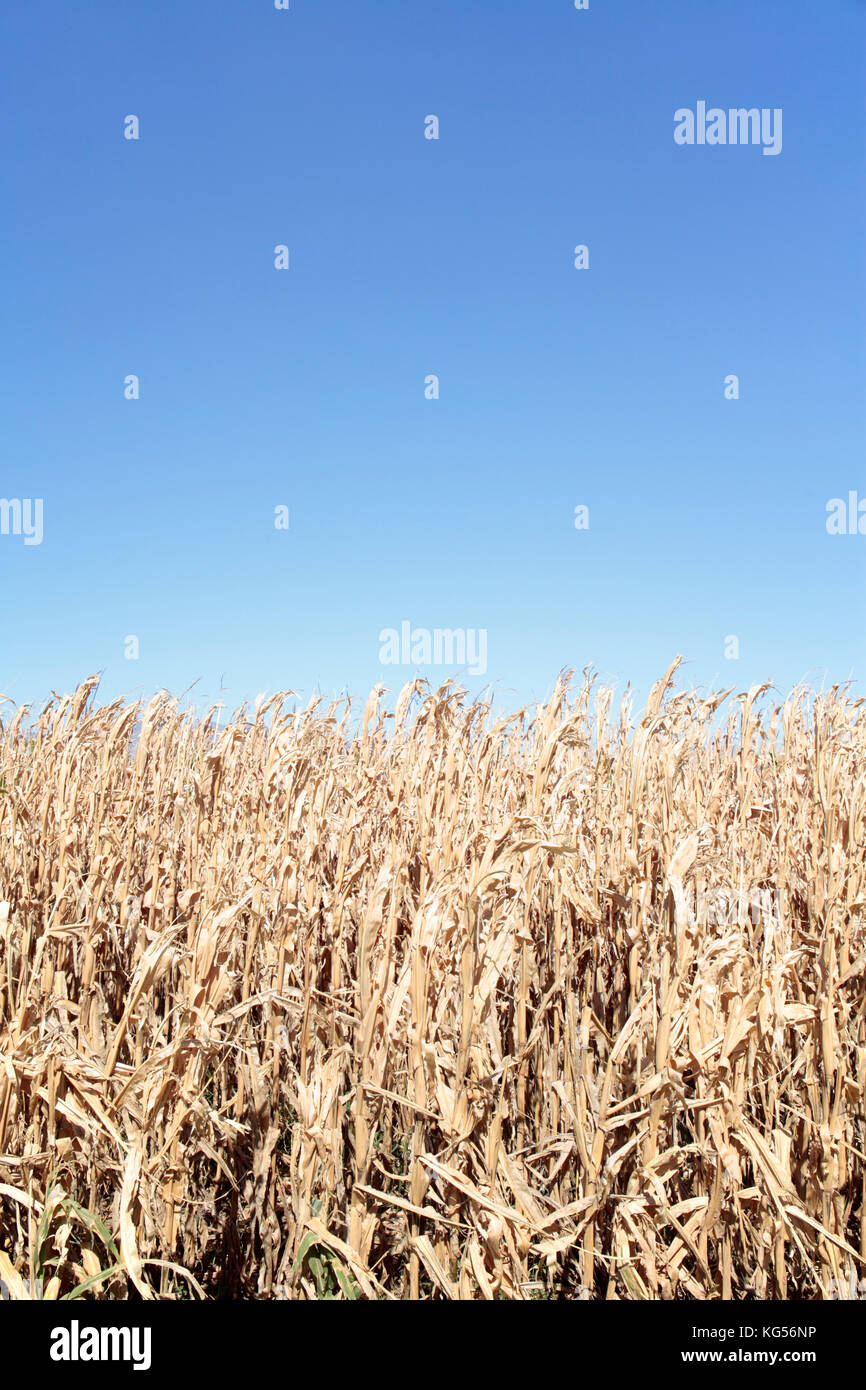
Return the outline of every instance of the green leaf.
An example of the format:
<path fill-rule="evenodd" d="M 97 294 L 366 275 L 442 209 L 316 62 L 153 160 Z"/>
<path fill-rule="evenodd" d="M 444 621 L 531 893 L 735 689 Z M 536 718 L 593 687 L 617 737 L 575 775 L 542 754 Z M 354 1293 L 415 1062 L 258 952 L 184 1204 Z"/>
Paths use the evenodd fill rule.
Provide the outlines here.
<path fill-rule="evenodd" d="M 86 1226 L 97 1234 L 106 1248 L 116 1261 L 120 1261 L 120 1256 L 109 1230 L 99 1217 L 70 1197 L 66 1197 L 63 1202 L 63 1206 L 70 1212 L 78 1217 Z"/>
<path fill-rule="evenodd" d="M 60 1301 L 81 1299 L 89 1289 L 102 1281 L 113 1277 L 117 1274 L 123 1272 L 123 1265 L 115 1264 L 81 1282 L 68 1292 L 62 1295 Z"/>
<path fill-rule="evenodd" d="M 360 1291 L 359 1287 L 351 1275 L 339 1262 L 335 1261 L 333 1268 L 339 1284 L 346 1298 L 352 1300 L 357 1300 L 359 1296 Z"/>
<path fill-rule="evenodd" d="M 294 1263 L 293 1268 L 296 1272 L 300 1269 L 309 1252 L 316 1245 L 316 1236 L 309 1231 L 303 1238 Z"/>

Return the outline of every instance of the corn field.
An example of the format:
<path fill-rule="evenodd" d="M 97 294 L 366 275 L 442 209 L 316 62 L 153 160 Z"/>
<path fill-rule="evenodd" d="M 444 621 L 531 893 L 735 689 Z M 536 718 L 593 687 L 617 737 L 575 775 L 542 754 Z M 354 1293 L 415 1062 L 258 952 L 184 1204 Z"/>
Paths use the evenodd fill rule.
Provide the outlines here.
<path fill-rule="evenodd" d="M 237 711 L 223 726 L 162 694 L 144 703 L 99 705 L 96 678 L 36 713 L 3 704 L 0 726 L 0 1275 L 7 1298 L 320 1299 L 845 1299 L 861 1296 L 866 1268 L 866 712 L 846 688 L 795 691 L 778 704 L 769 687 L 708 695 L 676 688 L 676 661 L 639 711 L 590 679 L 563 673 L 549 702 L 506 717 L 453 684 L 410 683 L 392 700 L 377 686 L 357 720 L 348 701 L 298 706 L 290 692 Z"/>

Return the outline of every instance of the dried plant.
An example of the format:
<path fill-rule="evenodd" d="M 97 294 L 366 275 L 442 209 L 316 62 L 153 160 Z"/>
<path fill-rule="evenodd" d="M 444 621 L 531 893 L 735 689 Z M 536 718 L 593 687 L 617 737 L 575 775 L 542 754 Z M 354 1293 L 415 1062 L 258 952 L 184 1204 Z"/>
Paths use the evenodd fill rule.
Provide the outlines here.
<path fill-rule="evenodd" d="M 6 1295 L 71 1294 L 92 1278 L 84 1296 L 307 1298 L 821 1298 L 857 1296 L 866 1261 L 866 994 L 866 714 L 847 689 L 796 691 L 776 707 L 763 687 L 738 696 L 675 691 L 673 663 L 639 719 L 586 678 L 575 694 L 565 674 L 548 703 L 505 719 L 449 683 L 434 692 L 415 681 L 387 713 L 378 687 L 354 727 L 348 702 L 297 709 L 282 695 L 237 712 L 223 730 L 162 695 L 143 705 L 96 706 L 94 678 L 34 717 L 19 709 L 0 725 L 0 1267 Z"/>

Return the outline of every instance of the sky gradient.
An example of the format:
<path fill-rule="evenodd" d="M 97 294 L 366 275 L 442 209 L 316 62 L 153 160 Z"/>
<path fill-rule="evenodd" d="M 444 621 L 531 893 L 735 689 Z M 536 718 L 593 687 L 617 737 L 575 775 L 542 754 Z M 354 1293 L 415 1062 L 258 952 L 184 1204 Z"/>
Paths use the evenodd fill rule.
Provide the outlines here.
<path fill-rule="evenodd" d="M 561 667 L 593 669 L 642 695 L 680 652 L 682 683 L 724 687 L 863 679 L 866 535 L 828 535 L 827 502 L 855 493 L 864 503 L 866 7 L 858 0 L 792 5 L 781 0 L 594 0 L 581 12 L 568 0 L 296 1 L 284 12 L 267 0 L 21 4 L 3 11 L 2 306 L 7 345 L 2 380 L 0 498 L 44 500 L 42 544 L 0 534 L 0 693 L 35 704 L 100 670 L 103 699 L 167 689 L 234 706 L 262 691 L 334 692 L 457 675 L 510 706 L 547 696 Z M 698 105 L 782 109 L 783 149 L 771 158 L 754 146 L 678 146 L 673 113 Z M 486 632 L 487 672 L 381 664 L 380 633 L 402 625 Z M 588 246 L 589 269 L 575 270 L 574 246 Z M 123 138 L 127 115 L 139 117 L 140 139 Z M 274 268 L 278 245 L 289 246 L 289 270 Z M 440 138 L 425 139 L 425 117 L 436 114 Z M 728 375 L 739 376 L 739 400 L 724 397 Z M 123 394 L 130 373 L 140 378 L 139 400 Z M 589 507 L 589 529 L 574 529 L 578 505 Z M 274 527 L 277 506 L 289 508 L 288 530 Z M 439 377 L 439 399 L 424 397 L 429 375 Z"/>

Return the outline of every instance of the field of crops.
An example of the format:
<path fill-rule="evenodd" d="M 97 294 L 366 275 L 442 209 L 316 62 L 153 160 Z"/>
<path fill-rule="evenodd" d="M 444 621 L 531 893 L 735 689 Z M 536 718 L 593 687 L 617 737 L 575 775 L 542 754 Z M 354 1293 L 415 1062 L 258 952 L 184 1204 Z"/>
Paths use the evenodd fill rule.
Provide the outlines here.
<path fill-rule="evenodd" d="M 639 711 L 592 684 L 561 681 L 549 703 L 506 718 L 451 685 L 373 692 L 363 711 L 274 697 L 218 726 L 161 695 L 142 705 L 99 705 L 95 680 L 36 714 L 0 705 L 0 1274 L 7 1296 L 111 1298 L 812 1299 L 856 1297 L 866 1269 L 866 710 L 846 690 L 707 694 L 677 690 L 674 664 Z"/>

